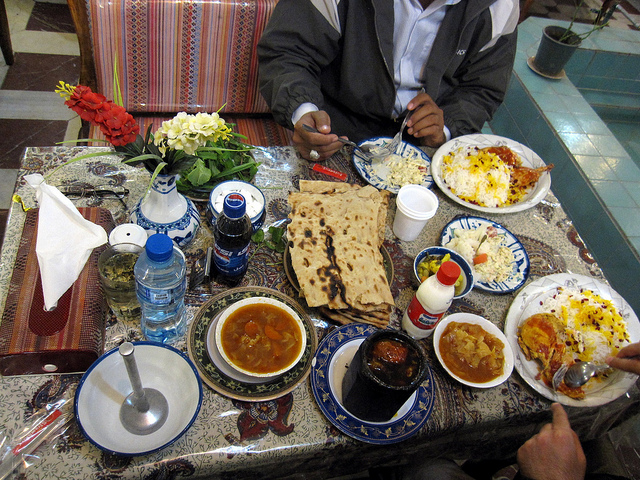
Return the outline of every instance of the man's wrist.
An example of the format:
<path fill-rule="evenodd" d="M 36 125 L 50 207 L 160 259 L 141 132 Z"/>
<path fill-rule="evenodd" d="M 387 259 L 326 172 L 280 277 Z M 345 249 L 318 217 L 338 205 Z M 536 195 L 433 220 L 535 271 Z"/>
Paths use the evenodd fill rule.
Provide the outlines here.
<path fill-rule="evenodd" d="M 294 126 L 297 124 L 301 117 L 310 112 L 318 111 L 320 109 L 314 104 L 309 102 L 305 102 L 296 108 L 293 113 L 291 121 Z"/>

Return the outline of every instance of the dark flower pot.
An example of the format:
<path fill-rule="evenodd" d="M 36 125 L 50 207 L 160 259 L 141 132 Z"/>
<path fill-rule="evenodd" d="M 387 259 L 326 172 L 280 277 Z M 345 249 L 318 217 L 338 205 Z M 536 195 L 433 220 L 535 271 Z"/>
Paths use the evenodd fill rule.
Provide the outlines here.
<path fill-rule="evenodd" d="M 534 71 L 544 76 L 551 77 L 557 77 L 562 76 L 564 67 L 581 43 L 581 38 L 573 32 L 562 27 L 556 26 L 547 26 L 544 30 L 537 52 L 533 60 Z"/>

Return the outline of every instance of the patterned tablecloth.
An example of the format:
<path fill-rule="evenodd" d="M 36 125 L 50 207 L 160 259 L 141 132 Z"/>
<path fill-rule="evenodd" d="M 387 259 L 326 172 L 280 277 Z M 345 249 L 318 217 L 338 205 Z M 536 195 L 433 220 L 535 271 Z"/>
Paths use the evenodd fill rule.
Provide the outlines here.
<path fill-rule="evenodd" d="M 204 399 L 199 416 L 188 432 L 171 446 L 147 456 L 119 457 L 101 451 L 84 438 L 74 421 L 55 441 L 37 451 L 25 473 L 28 479 L 85 478 L 311 478 L 326 478 L 420 455 L 449 455 L 455 457 L 510 455 L 549 418 L 549 401 L 539 395 L 514 371 L 509 380 L 498 387 L 486 389 L 468 388 L 454 381 L 439 365 L 430 342 L 424 341 L 432 370 L 435 394 L 431 415 L 418 434 L 401 442 L 382 446 L 361 442 L 343 434 L 326 419 L 316 404 L 309 379 L 284 396 L 269 401 L 253 402 L 229 398 L 204 385 Z M 146 171 L 120 163 L 117 156 L 104 156 L 76 162 L 54 172 L 55 167 L 90 150 L 85 147 L 27 148 L 15 188 L 27 207 L 36 207 L 34 190 L 23 181 L 24 174 L 42 172 L 50 185 L 84 184 L 95 185 L 109 184 L 122 185 L 130 191 L 124 202 L 110 198 L 87 197 L 76 201 L 77 206 L 102 206 L 111 210 L 117 223 L 128 222 L 127 211 L 141 198 L 150 178 Z M 533 209 L 509 215 L 479 215 L 498 222 L 517 236 L 532 259 L 528 283 L 548 274 L 563 272 L 582 274 L 606 281 L 555 196 L 551 193 Z M 415 242 L 403 242 L 394 237 L 391 227 L 395 210 L 395 198 L 390 205 L 384 244 L 393 262 L 394 278 L 391 287 L 396 303 L 391 326 L 399 329 L 401 315 L 416 290 L 412 270 L 413 257 L 424 247 L 438 244 L 442 228 L 458 214 L 475 214 L 446 198 L 434 185 L 441 207 Z M 5 435 L 16 434 L 35 410 L 76 385 L 81 375 L 4 376 L 0 381 L 0 431 Z M 289 212 L 287 194 L 297 189 L 299 178 L 333 180 L 315 171 L 288 146 L 255 151 L 261 165 L 254 181 L 267 198 L 267 226 L 286 218 Z M 573 425 L 583 439 L 597 437 L 638 408 L 640 394 L 636 385 L 627 394 L 602 407 L 589 408 L 567 407 Z M 260 286 L 274 289 L 295 298 L 297 293 L 285 274 L 282 255 L 263 246 L 257 252 L 252 244 L 250 268 L 241 286 Z M 455 302 L 451 310 L 478 313 L 502 328 L 509 306 L 518 292 L 499 296 L 475 289 L 465 298 Z M 4 309 L 5 299 L 25 215 L 19 202 L 12 205 L 0 262 L 0 309 Z M 107 328 L 107 351 L 125 341 L 142 340 L 139 325 L 126 325 L 110 317 Z M 187 294 L 189 322 L 197 315 L 199 307 L 226 288 L 213 282 Z M 212 244 L 212 234 L 204 215 L 206 204 L 199 202 L 204 221 L 196 239 L 185 251 L 190 264 Z M 336 154 L 327 164 L 349 174 L 348 182 L 363 184 L 346 155 Z M 333 325 L 312 309 L 307 309 L 320 340 Z M 186 339 L 176 345 L 186 353 Z"/>

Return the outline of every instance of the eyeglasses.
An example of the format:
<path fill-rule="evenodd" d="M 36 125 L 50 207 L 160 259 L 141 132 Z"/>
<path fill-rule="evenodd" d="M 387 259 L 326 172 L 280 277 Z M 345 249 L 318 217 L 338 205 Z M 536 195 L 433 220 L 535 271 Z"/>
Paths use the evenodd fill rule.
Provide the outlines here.
<path fill-rule="evenodd" d="M 63 194 L 69 198 L 82 198 L 86 197 L 111 198 L 117 198 L 122 204 L 126 211 L 127 207 L 123 199 L 128 195 L 129 190 L 121 186 L 111 185 L 88 186 L 80 185 L 65 185 L 57 187 Z"/>

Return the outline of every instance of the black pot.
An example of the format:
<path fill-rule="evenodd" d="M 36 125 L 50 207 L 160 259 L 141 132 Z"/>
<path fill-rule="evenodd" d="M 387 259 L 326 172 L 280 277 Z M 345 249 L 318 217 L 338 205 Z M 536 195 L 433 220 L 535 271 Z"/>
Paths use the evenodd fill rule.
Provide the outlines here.
<path fill-rule="evenodd" d="M 544 30 L 537 52 L 533 60 L 533 64 L 534 70 L 544 76 L 551 77 L 557 77 L 562 76 L 564 67 L 581 43 L 581 38 L 573 32 L 563 27 L 555 26 L 547 26 Z"/>
<path fill-rule="evenodd" d="M 381 330 L 374 333 L 364 340 L 350 363 L 342 383 L 343 406 L 351 413 L 359 419 L 371 422 L 384 422 L 390 420 L 408 399 L 417 389 L 424 380 L 428 372 L 428 366 L 423 348 L 414 339 L 400 331 L 390 330 Z M 371 358 L 373 349 L 377 342 L 385 339 L 395 340 L 405 345 L 414 352 L 417 361 L 411 381 L 401 385 L 388 382 L 380 378 L 380 374 L 373 371 L 366 360 Z"/>

